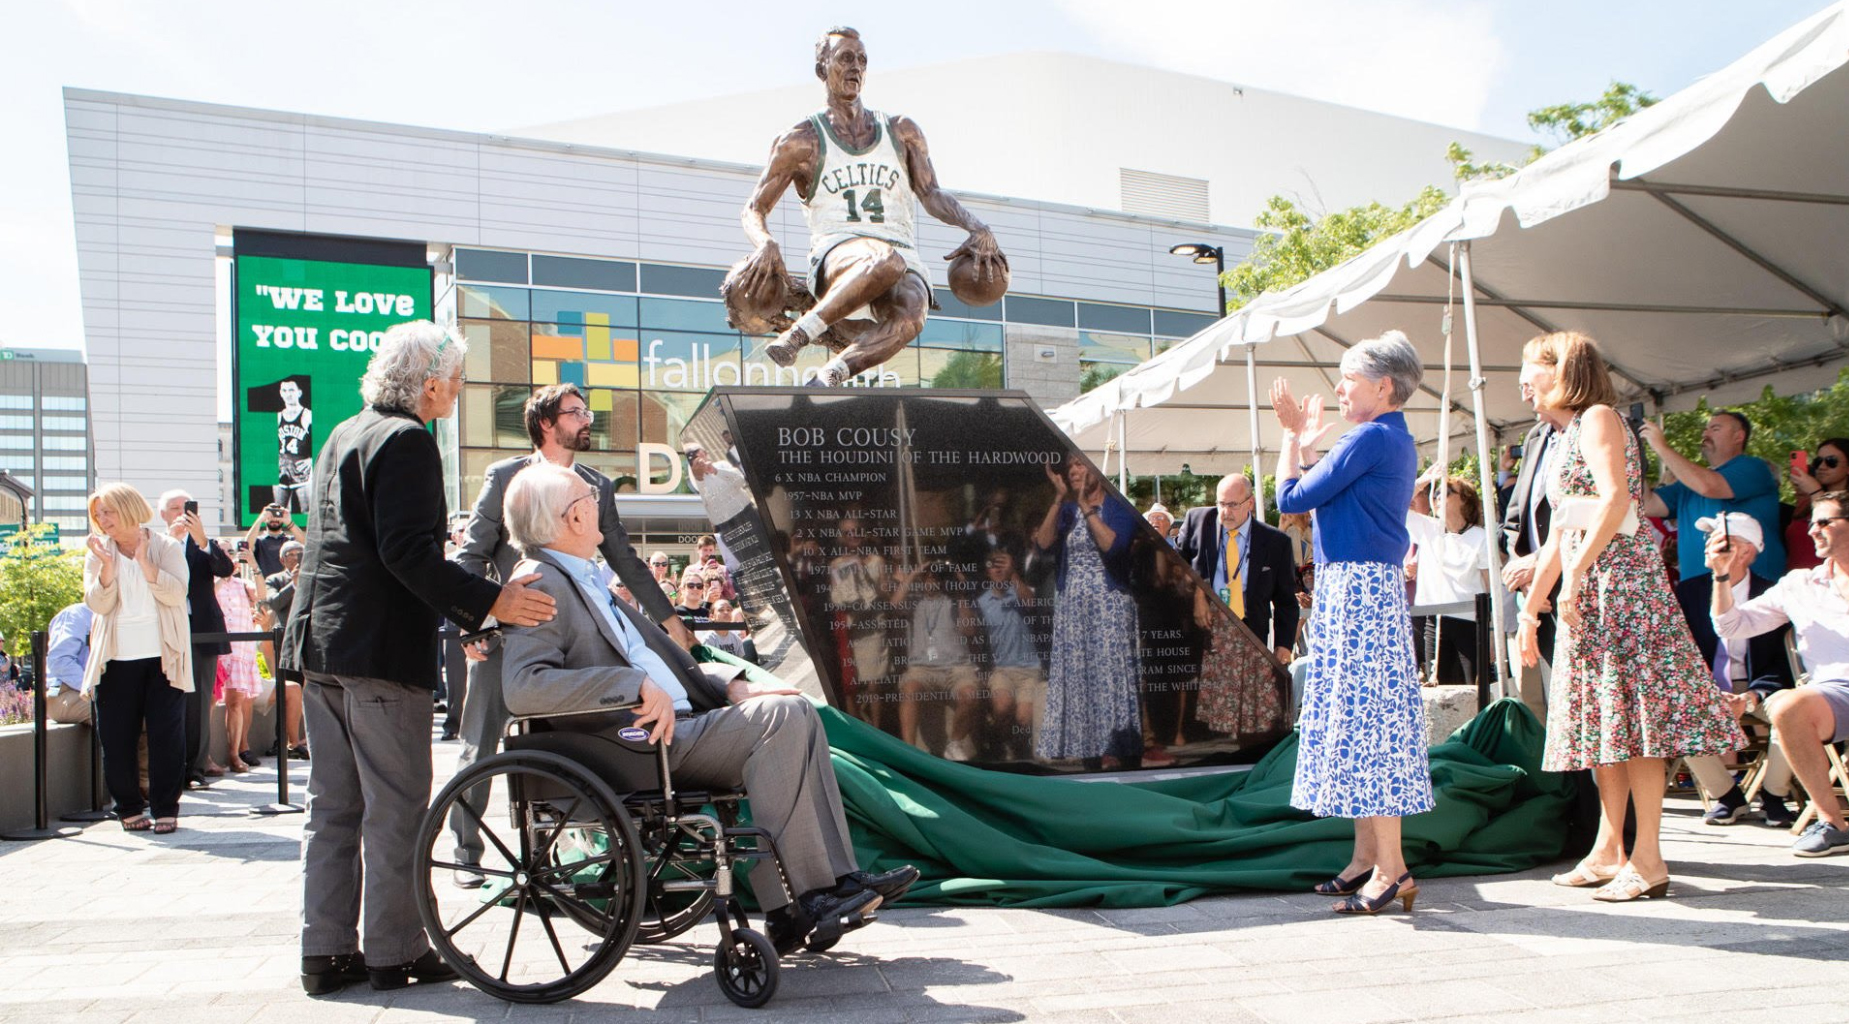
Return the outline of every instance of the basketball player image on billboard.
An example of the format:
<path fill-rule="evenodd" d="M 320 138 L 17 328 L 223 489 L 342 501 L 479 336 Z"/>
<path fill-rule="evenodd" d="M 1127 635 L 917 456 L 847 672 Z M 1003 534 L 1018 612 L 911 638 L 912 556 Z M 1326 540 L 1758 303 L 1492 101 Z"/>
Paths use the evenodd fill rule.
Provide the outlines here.
<path fill-rule="evenodd" d="M 277 385 L 283 407 L 277 414 L 278 482 L 273 489 L 273 503 L 290 513 L 306 513 L 311 489 L 313 456 L 312 435 L 312 412 L 303 402 L 302 388 L 295 380 L 285 379 Z"/>
<path fill-rule="evenodd" d="M 869 61 L 858 31 L 843 27 L 828 30 L 816 44 L 814 70 L 826 86 L 826 108 L 796 123 L 774 142 L 770 158 L 743 213 L 741 223 L 755 251 L 732 269 L 721 289 L 733 327 L 749 333 L 781 332 L 765 353 L 780 366 L 791 366 L 804 346 L 818 342 L 834 352 L 814 382 L 834 387 L 887 361 L 920 334 L 933 303 L 927 272 L 915 246 L 915 201 L 934 217 L 969 232 L 965 242 L 947 255 L 950 287 L 960 300 L 974 306 L 992 305 L 1006 292 L 1009 264 L 989 229 L 939 185 L 923 132 L 910 118 L 866 109 L 860 100 Z M 766 222 L 785 191 L 794 185 L 802 201 L 811 237 L 806 288 L 792 280 Z"/>

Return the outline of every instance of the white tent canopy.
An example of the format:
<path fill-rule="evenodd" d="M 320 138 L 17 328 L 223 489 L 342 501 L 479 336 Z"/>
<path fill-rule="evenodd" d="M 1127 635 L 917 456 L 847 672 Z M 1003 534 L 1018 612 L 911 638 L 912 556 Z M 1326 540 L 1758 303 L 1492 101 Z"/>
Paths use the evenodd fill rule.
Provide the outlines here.
<path fill-rule="evenodd" d="M 1251 460 L 1245 359 L 1256 360 L 1260 407 L 1271 378 L 1285 376 L 1299 393 L 1330 392 L 1345 347 L 1393 328 L 1404 330 L 1426 358 L 1428 388 L 1407 405 L 1409 426 L 1428 445 L 1439 433 L 1439 394 L 1445 383 L 1445 339 L 1440 328 L 1450 287 L 1458 291 L 1449 428 L 1454 437 L 1473 432 L 1460 287 L 1449 274 L 1453 254 L 1468 247 L 1482 369 L 1485 424 L 1491 437 L 1514 441 L 1533 421 L 1516 388 L 1521 345 L 1537 333 L 1574 329 L 1600 340 L 1627 397 L 1660 409 L 1751 400 L 1768 384 L 1784 394 L 1829 384 L 1849 358 L 1849 72 L 1849 3 L 1837 3 L 1672 97 L 1598 134 L 1570 143 L 1504 180 L 1468 185 L 1444 211 L 1288 291 L 1266 295 L 1177 346 L 1050 414 L 1084 449 L 1099 453 L 1122 438 L 1130 473 L 1230 473 Z M 1260 418 L 1260 448 L 1276 452 L 1276 422 L 1267 410 Z"/>

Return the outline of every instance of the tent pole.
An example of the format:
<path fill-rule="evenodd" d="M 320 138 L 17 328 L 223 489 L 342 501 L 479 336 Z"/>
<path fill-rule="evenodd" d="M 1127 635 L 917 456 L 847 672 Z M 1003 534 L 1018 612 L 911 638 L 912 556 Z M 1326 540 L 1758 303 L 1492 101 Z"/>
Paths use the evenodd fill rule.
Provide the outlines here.
<path fill-rule="evenodd" d="M 1255 511 L 1261 522 L 1265 521 L 1267 505 L 1262 479 L 1263 475 L 1262 450 L 1259 433 L 1258 396 L 1256 377 L 1255 344 L 1249 342 L 1245 347 L 1252 476 L 1253 489 L 1256 498 Z"/>
<path fill-rule="evenodd" d="M 1127 411 L 1120 411 L 1118 418 L 1118 462 L 1119 475 L 1118 491 L 1129 499 L 1127 464 Z"/>
<path fill-rule="evenodd" d="M 1479 461 L 1479 487 L 1485 509 L 1492 514 L 1496 507 L 1496 489 L 1489 449 L 1484 408 L 1483 380 L 1479 347 L 1470 241 L 1463 241 L 1459 247 L 1459 267 L 1462 289 L 1465 331 L 1471 374 L 1469 385 L 1474 413 L 1477 450 Z M 1490 655 L 1500 683 L 1500 696 L 1511 696 L 1506 637 L 1503 628 L 1505 609 L 1499 552 L 1495 542 L 1487 545 L 1493 622 L 1489 633 L 1495 638 Z M 1486 515 L 1486 527 L 1497 519 L 1494 515 Z M 1480 658 L 1487 652 L 1477 652 Z"/>

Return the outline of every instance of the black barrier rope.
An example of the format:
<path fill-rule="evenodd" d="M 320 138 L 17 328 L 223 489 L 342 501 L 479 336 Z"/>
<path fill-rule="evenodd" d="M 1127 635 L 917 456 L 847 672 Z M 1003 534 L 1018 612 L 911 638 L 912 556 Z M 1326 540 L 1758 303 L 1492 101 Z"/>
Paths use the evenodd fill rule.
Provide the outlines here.
<path fill-rule="evenodd" d="M 82 830 L 68 826 L 51 827 L 49 821 L 48 790 L 48 713 L 45 686 L 48 637 L 45 631 L 34 631 L 31 635 L 31 664 L 33 676 L 34 740 L 34 828 L 0 833 L 0 840 L 23 841 L 68 837 L 79 834 Z"/>
<path fill-rule="evenodd" d="M 288 689 L 283 672 L 278 664 L 271 664 L 276 704 L 275 725 L 275 739 L 277 754 L 277 798 L 275 802 L 251 809 L 250 813 L 261 815 L 276 815 L 302 813 L 305 808 L 290 801 L 289 752 L 287 725 L 289 708 Z M 192 643 L 248 642 L 270 640 L 278 663 L 282 646 L 282 629 L 268 631 L 203 633 L 192 633 Z"/>

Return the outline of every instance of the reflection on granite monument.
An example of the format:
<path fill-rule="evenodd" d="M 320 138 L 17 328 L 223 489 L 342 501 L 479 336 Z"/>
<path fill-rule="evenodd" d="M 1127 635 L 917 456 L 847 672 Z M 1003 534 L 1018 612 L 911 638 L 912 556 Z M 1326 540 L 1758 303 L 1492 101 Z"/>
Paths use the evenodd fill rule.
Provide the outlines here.
<path fill-rule="evenodd" d="M 1255 761 L 1286 733 L 1287 674 L 1267 650 L 1023 393 L 924 390 L 828 392 L 812 389 L 722 388 L 714 391 L 683 432 L 683 444 L 743 473 L 748 504 L 739 511 L 733 483 L 721 531 L 738 560 L 734 585 L 755 629 L 781 625 L 788 641 L 759 651 L 774 672 L 813 683 L 830 703 L 909 743 L 950 759 L 1017 771 L 1078 772 Z"/>

